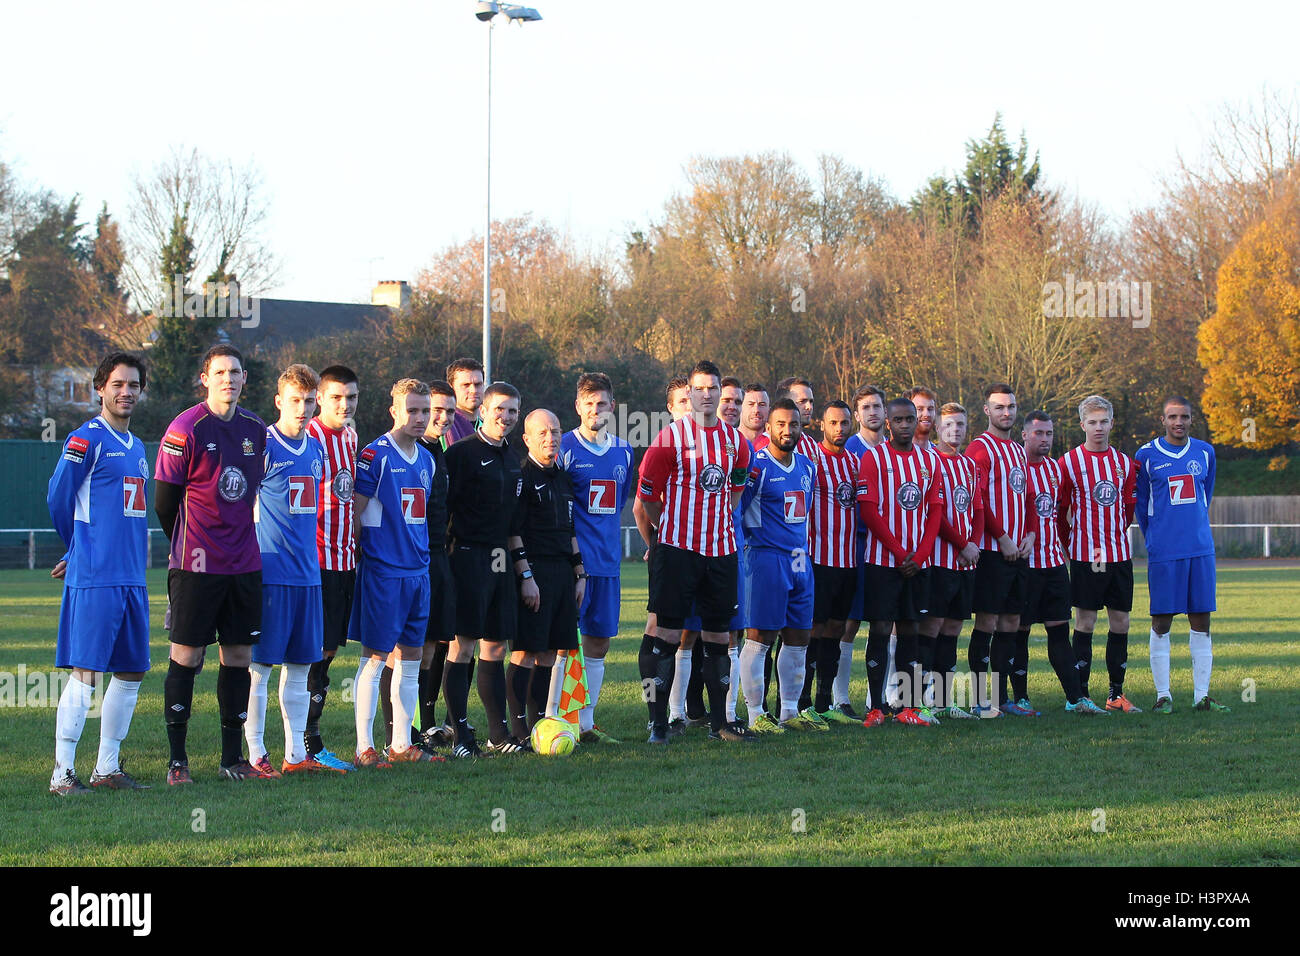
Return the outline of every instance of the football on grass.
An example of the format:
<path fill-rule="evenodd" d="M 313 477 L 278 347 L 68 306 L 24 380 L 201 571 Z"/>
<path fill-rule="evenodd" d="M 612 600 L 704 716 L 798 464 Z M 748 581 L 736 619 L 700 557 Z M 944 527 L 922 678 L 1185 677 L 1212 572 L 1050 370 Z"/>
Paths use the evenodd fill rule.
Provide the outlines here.
<path fill-rule="evenodd" d="M 567 755 L 572 753 L 577 745 L 577 736 L 571 724 L 554 717 L 547 717 L 535 723 L 531 733 L 531 743 L 535 753 L 545 755 Z"/>

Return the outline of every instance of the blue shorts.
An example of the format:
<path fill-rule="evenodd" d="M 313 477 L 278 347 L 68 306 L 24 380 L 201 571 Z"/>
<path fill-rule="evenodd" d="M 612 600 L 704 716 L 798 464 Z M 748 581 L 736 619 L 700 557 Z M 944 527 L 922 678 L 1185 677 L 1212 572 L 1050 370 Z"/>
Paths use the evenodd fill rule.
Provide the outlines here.
<path fill-rule="evenodd" d="M 392 651 L 397 642 L 409 647 L 422 647 L 425 641 L 430 604 L 430 580 L 426 570 L 409 577 L 387 577 L 362 563 L 358 564 L 355 596 L 348 631 L 348 640 L 357 641 L 365 647 L 386 653 Z"/>
<path fill-rule="evenodd" d="M 323 629 L 323 608 L 321 586 L 297 586 L 264 584 L 262 588 L 262 629 L 259 643 L 252 646 L 252 661 L 262 665 L 295 664 L 310 664 L 322 659 L 320 635 Z"/>
<path fill-rule="evenodd" d="M 128 673 L 145 672 L 150 669 L 148 592 L 146 586 L 118 586 L 114 587 L 64 588 L 56 648 L 56 668 L 78 668 L 101 673 Z"/>
<path fill-rule="evenodd" d="M 579 629 L 583 635 L 595 638 L 610 638 L 618 636 L 621 602 L 620 576 L 589 576 L 586 582 L 583 603 L 579 611 Z"/>
<path fill-rule="evenodd" d="M 747 604 L 748 586 L 745 571 L 747 565 L 744 552 L 739 553 L 738 596 L 737 609 L 730 623 L 729 631 L 743 631 L 748 627 L 747 620 Z M 702 620 L 693 604 L 691 611 L 684 623 L 683 630 L 698 632 L 702 631 Z"/>
<path fill-rule="evenodd" d="M 1148 581 L 1150 596 L 1150 614 L 1164 615 L 1212 612 L 1216 610 L 1216 564 L 1214 555 L 1148 562 Z"/>
<path fill-rule="evenodd" d="M 856 576 L 856 583 L 853 600 L 850 608 L 848 620 L 859 621 L 866 620 L 864 606 L 866 587 L 865 579 L 866 573 L 866 562 L 865 558 L 866 542 L 865 535 L 858 534 L 855 543 L 857 557 Z"/>
<path fill-rule="evenodd" d="M 746 597 L 748 626 L 762 631 L 772 631 L 787 628 L 802 630 L 811 629 L 814 609 L 814 584 L 811 557 L 805 554 L 795 558 L 790 552 L 746 546 Z"/>

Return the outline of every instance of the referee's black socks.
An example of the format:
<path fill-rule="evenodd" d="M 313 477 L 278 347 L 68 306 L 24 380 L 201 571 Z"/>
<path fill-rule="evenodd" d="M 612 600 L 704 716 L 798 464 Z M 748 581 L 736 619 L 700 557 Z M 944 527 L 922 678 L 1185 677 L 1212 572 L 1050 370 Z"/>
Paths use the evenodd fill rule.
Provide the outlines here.
<path fill-rule="evenodd" d="M 445 664 L 443 694 L 446 701 L 449 722 L 454 729 L 456 743 L 468 743 L 471 738 L 467 718 L 467 704 L 469 688 L 469 662 L 459 663 L 450 661 Z"/>
<path fill-rule="evenodd" d="M 480 660 L 477 669 L 477 688 L 486 712 L 489 738 L 492 742 L 498 744 L 503 743 L 509 734 L 506 718 L 507 688 L 504 661 Z"/>
<path fill-rule="evenodd" d="M 217 694 L 221 722 L 222 766 L 230 767 L 243 760 L 243 728 L 247 715 L 251 683 L 249 666 L 236 667 L 222 664 L 218 669 Z"/>
<path fill-rule="evenodd" d="M 1108 632 L 1105 652 L 1110 688 L 1110 698 L 1115 698 L 1123 695 L 1123 685 L 1125 676 L 1128 651 L 1128 632 L 1116 632 L 1112 630 Z"/>
<path fill-rule="evenodd" d="M 530 731 L 535 723 L 546 716 L 546 711 L 550 701 L 550 695 L 553 672 L 553 666 L 543 666 L 537 663 L 532 670 L 532 676 L 529 695 L 528 727 Z"/>
<path fill-rule="evenodd" d="M 527 710 L 533 673 L 532 669 L 511 662 L 505 669 L 505 680 L 506 698 L 508 705 L 508 722 L 511 735 L 520 741 L 527 740 L 529 736 Z"/>
<path fill-rule="evenodd" d="M 188 667 L 169 658 L 169 668 L 164 683 L 165 720 L 170 753 L 170 762 L 183 763 L 187 762 L 186 745 L 187 727 L 191 712 L 194 681 L 199 668 Z"/>

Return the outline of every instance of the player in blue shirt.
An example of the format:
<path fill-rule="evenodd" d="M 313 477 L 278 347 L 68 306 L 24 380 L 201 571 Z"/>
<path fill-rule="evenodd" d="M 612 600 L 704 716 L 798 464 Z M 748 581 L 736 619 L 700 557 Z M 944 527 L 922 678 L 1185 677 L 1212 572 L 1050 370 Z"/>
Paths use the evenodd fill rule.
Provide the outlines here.
<path fill-rule="evenodd" d="M 145 572 L 148 543 L 146 489 L 150 466 L 142 442 L 129 431 L 130 418 L 147 382 L 142 360 L 124 352 L 105 357 L 94 373 L 93 386 L 102 403 L 101 413 L 69 435 L 48 486 L 47 501 L 53 524 L 69 550 L 51 571 L 52 578 L 65 580 L 56 650 L 56 667 L 72 669 L 60 697 L 56 717 L 56 756 L 49 790 L 60 797 L 91 792 L 74 772 L 75 753 L 100 675 L 111 671 L 114 675 L 103 695 L 100 746 L 90 786 L 105 789 L 146 789 L 120 768 L 120 746 L 129 729 L 141 682 L 150 666 L 148 600 Z"/>
<path fill-rule="evenodd" d="M 287 772 L 347 771 L 325 765 L 306 752 L 305 733 L 309 704 L 307 681 L 309 666 L 322 658 L 319 636 L 324 626 L 319 563 L 316 556 L 317 506 L 323 469 L 324 447 L 306 431 L 315 409 L 319 377 L 306 365 L 294 364 L 280 374 L 275 404 L 280 413 L 277 423 L 267 429 L 263 479 L 255 502 L 254 520 L 262 561 L 262 630 L 260 642 L 252 648 L 250 696 L 245 736 L 249 746 L 249 762 L 271 778 Z M 271 765 L 263 738 L 271 667 L 281 665 L 279 697 L 285 737 L 285 756 L 280 772 Z"/>
<path fill-rule="evenodd" d="M 561 438 L 559 465 L 570 476 L 574 492 L 574 529 L 588 578 L 578 621 L 588 684 L 589 701 L 579 712 L 581 742 L 615 744 L 619 742 L 595 726 L 594 715 L 604 678 L 606 656 L 611 638 L 618 634 L 621 593 L 622 530 L 621 515 L 634 487 L 633 450 L 628 442 L 608 432 L 607 427 L 613 408 L 612 382 L 605 373 L 585 373 L 578 379 L 575 405 L 581 425 Z M 553 668 L 551 700 L 555 703 L 563 683 L 565 666 Z"/>
<path fill-rule="evenodd" d="M 1189 435 L 1192 414 L 1189 400 L 1180 396 L 1166 398 L 1161 415 L 1166 434 L 1143 445 L 1135 456 L 1138 468 L 1136 516 L 1147 546 L 1151 620 L 1150 659 L 1157 699 L 1153 711 L 1171 714 L 1170 673 L 1170 631 L 1174 615 L 1184 613 L 1188 616 L 1195 710 L 1227 713 L 1229 709 L 1209 696 L 1213 657 L 1210 630 L 1211 613 L 1216 609 L 1215 548 L 1208 514 L 1215 481 L 1215 452 L 1211 445 Z"/>
<path fill-rule="evenodd" d="M 806 731 L 829 729 L 798 712 L 798 699 L 804 685 L 805 658 L 811 632 L 814 594 L 808 520 L 816 467 L 806 457 L 794 451 L 802 434 L 800 410 L 790 398 L 773 401 L 768 421 L 769 443 L 755 455 L 741 499 L 746 552 L 746 643 L 741 655 L 741 678 L 752 731 L 770 734 L 788 729 Z M 766 647 L 773 645 L 779 633 L 783 639 L 776 663 L 781 704 L 779 726 L 763 711 L 763 660 Z"/>
<path fill-rule="evenodd" d="M 412 743 L 410 733 L 418 702 L 418 677 L 430 606 L 429 543 L 426 509 L 433 486 L 434 458 L 416 441 L 425 434 L 431 415 L 430 389 L 426 383 L 410 378 L 398 381 L 391 390 L 394 429 L 369 444 L 358 456 L 354 500 L 359 535 L 356 594 L 347 636 L 361 645 L 361 658 L 354 684 L 357 741 L 356 766 L 390 768 L 389 761 L 408 762 L 443 761 Z M 392 743 L 383 757 L 374 748 L 373 731 L 381 674 L 386 659 L 396 647 L 399 656 L 394 662 Z"/>

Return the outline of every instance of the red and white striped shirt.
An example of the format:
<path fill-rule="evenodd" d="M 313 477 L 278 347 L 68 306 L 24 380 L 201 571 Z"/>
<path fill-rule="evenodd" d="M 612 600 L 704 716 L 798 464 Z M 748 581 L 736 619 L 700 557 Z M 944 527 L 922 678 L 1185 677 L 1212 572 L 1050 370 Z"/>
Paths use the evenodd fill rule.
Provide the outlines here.
<path fill-rule="evenodd" d="M 856 566 L 856 485 L 860 464 L 859 457 L 844 449 L 834 452 L 827 451 L 822 443 L 815 443 L 811 459 L 816 469 L 810 527 L 811 554 L 814 563 L 828 567 L 849 568 Z"/>
<path fill-rule="evenodd" d="M 1022 445 L 984 432 L 973 441 L 966 454 L 980 466 L 984 481 L 986 510 L 984 535 L 979 544 L 982 550 L 997 550 L 999 537 L 1004 533 L 1018 546 L 1029 530 L 1035 530 L 1026 500 L 1026 454 Z"/>
<path fill-rule="evenodd" d="M 1065 564 L 1066 560 L 1057 527 L 1057 518 L 1061 485 L 1061 469 L 1057 462 L 1048 457 L 1036 463 L 1027 463 L 1028 498 L 1035 511 L 1038 521 L 1037 535 L 1034 547 L 1029 556 L 1028 562 L 1029 568 L 1054 568 Z"/>
<path fill-rule="evenodd" d="M 963 455 L 951 455 L 937 451 L 942 479 L 941 490 L 944 510 L 940 534 L 936 539 L 933 560 L 933 566 L 954 570 L 974 570 L 974 566 L 963 566 L 957 560 L 964 543 L 975 540 L 978 547 L 977 532 L 982 534 L 984 509 L 980 483 L 979 467 L 975 461 Z M 949 532 L 963 543 L 957 544 L 944 536 Z"/>
<path fill-rule="evenodd" d="M 739 430 L 720 420 L 713 427 L 703 428 L 689 414 L 661 430 L 642 460 L 637 495 L 643 501 L 656 502 L 663 496 L 664 506 L 658 533 L 658 542 L 711 557 L 727 555 L 736 551 L 730 492 L 744 487 L 750 462 L 749 444 Z"/>
<path fill-rule="evenodd" d="M 324 426 L 318 418 L 312 418 L 307 427 L 308 434 L 320 441 L 325 451 L 323 472 L 317 514 L 317 541 L 319 565 L 323 570 L 346 571 L 355 569 L 353 533 L 353 499 L 355 480 L 355 464 L 358 440 L 356 431 L 349 425 L 338 431 Z"/>
<path fill-rule="evenodd" d="M 940 464 L 936 452 L 914 448 L 906 453 L 895 450 L 889 442 L 885 442 L 867 451 L 861 458 L 857 491 L 861 520 L 867 524 L 864 559 L 867 563 L 894 568 L 911 556 L 918 555 L 918 563 L 924 566 L 929 563 L 942 509 Z M 887 531 L 893 542 L 877 532 L 877 528 Z"/>
<path fill-rule="evenodd" d="M 1132 458 L 1110 446 L 1104 452 L 1091 452 L 1081 445 L 1060 457 L 1061 489 L 1058 522 L 1061 537 L 1066 541 L 1070 558 L 1074 560 L 1116 562 L 1132 559 L 1127 529 L 1133 518 L 1136 499 L 1136 467 Z"/>

